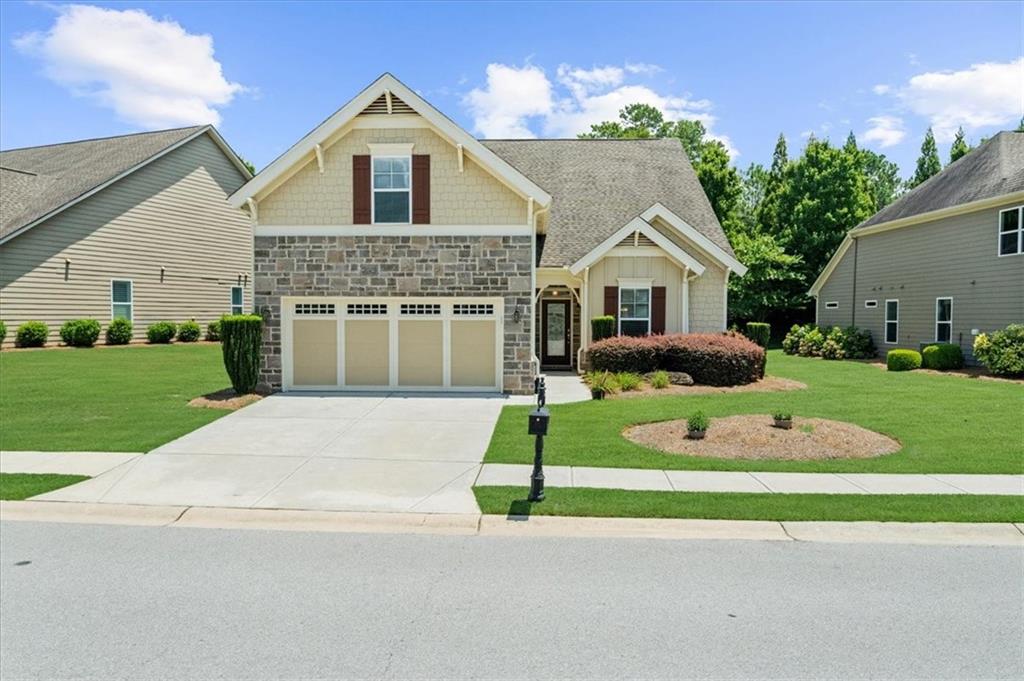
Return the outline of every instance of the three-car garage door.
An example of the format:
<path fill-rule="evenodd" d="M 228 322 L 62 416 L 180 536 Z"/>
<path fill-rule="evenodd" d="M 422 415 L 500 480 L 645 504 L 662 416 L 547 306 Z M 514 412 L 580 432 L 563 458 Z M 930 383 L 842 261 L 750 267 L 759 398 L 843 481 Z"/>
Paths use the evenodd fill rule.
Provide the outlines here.
<path fill-rule="evenodd" d="M 502 302 L 499 298 L 282 298 L 282 363 L 284 390 L 439 390 L 492 391 L 501 390 L 501 322 Z"/>

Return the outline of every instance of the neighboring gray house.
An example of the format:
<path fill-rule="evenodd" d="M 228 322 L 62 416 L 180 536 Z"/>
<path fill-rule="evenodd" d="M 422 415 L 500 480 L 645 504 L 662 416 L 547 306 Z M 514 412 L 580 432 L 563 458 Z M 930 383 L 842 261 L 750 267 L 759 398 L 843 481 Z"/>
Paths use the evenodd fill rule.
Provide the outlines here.
<path fill-rule="evenodd" d="M 54 343 L 61 324 L 68 319 L 95 318 L 104 329 L 115 316 L 132 319 L 136 339 L 144 338 L 147 325 L 159 320 L 208 322 L 226 313 L 251 308 L 252 232 L 245 215 L 230 206 L 225 199 L 252 176 L 212 126 L 194 127 L 19 149 L 0 152 L 0 317 L 9 328 L 5 344 L 13 343 L 16 326 L 30 319 L 48 323 Z"/>
<path fill-rule="evenodd" d="M 923 344 L 939 341 L 960 344 L 968 361 L 972 361 L 973 336 L 1024 321 L 1024 133 L 1003 131 L 850 231 L 809 292 L 816 298 L 816 318 L 818 325 L 854 325 L 870 330 L 881 353 L 896 347 L 917 349 Z"/>

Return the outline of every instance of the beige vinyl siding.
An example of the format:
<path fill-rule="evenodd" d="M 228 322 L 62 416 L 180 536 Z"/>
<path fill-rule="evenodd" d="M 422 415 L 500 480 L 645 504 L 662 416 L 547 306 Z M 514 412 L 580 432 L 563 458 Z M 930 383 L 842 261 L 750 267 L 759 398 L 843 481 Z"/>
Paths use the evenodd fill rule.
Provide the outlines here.
<path fill-rule="evenodd" d="M 819 324 L 854 324 L 870 329 L 879 348 L 885 350 L 894 347 L 916 348 L 935 339 L 935 306 L 937 297 L 953 297 L 952 341 L 960 344 L 969 360 L 973 342 L 972 329 L 987 332 L 1024 321 L 1024 255 L 997 257 L 997 223 L 999 211 L 1008 205 L 860 237 L 857 252 L 857 296 L 852 306 L 846 304 L 852 294 L 853 246 L 848 250 L 839 266 L 823 287 L 818 298 Z M 898 345 L 884 345 L 884 308 L 886 299 L 900 299 Z M 840 310 L 826 311 L 823 304 L 828 300 L 840 300 Z M 864 309 L 864 300 L 878 300 L 878 308 Z"/>
<path fill-rule="evenodd" d="M 69 319 L 90 317 L 99 320 L 105 329 L 111 318 L 110 280 L 133 280 L 133 313 L 136 339 L 144 339 L 146 326 L 163 318 L 177 322 L 193 318 L 204 324 L 231 310 L 231 286 L 243 284 L 244 310 L 251 310 L 252 232 L 245 214 L 228 206 L 225 198 L 245 181 L 242 174 L 207 134 L 201 136 L 0 246 L 0 316 L 8 326 L 8 345 L 17 325 L 32 318 L 46 322 L 51 328 L 51 342 L 56 342 L 58 325 Z"/>
<path fill-rule="evenodd" d="M 666 333 L 681 332 L 681 283 L 682 271 L 672 262 L 663 256 L 644 256 L 628 257 L 607 257 L 597 262 L 590 270 L 589 281 L 588 303 L 591 309 L 588 319 L 604 314 L 604 287 L 609 286 L 621 287 L 619 279 L 652 279 L 651 286 L 664 286 L 666 290 Z"/>

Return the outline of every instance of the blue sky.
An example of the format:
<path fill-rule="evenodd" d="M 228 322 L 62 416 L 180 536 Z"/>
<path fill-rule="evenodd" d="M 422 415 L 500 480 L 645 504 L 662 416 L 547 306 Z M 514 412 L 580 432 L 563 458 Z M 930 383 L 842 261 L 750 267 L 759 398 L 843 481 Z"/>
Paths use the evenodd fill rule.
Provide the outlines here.
<path fill-rule="evenodd" d="M 0 10 L 0 148 L 9 148 L 213 121 L 238 152 L 262 168 L 381 73 L 389 70 L 463 126 L 480 136 L 573 136 L 633 100 L 653 102 L 678 117 L 698 117 L 732 149 L 737 165 L 769 161 L 777 134 L 783 131 L 795 151 L 811 133 L 841 142 L 851 128 L 863 143 L 890 156 L 909 175 L 926 127 L 934 125 L 944 157 L 953 131 L 963 124 L 971 141 L 1015 125 L 1024 110 L 1024 3 L 731 3 L 727 4 L 445 3 L 386 4 L 161 2 L 65 4 L 2 2 Z"/>

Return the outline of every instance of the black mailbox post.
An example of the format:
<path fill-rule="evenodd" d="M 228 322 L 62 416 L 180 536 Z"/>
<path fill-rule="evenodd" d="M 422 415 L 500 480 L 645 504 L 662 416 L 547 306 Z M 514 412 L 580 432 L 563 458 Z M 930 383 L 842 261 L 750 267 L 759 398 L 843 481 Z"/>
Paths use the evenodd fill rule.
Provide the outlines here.
<path fill-rule="evenodd" d="M 528 433 L 535 436 L 535 453 L 533 470 L 531 476 L 531 485 L 528 500 L 532 502 L 538 502 L 544 500 L 543 447 L 543 438 L 547 434 L 550 417 L 546 404 L 546 388 L 543 376 L 535 379 L 535 391 L 537 395 L 537 407 L 529 413 L 529 420 Z"/>

